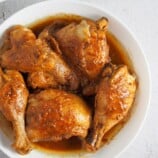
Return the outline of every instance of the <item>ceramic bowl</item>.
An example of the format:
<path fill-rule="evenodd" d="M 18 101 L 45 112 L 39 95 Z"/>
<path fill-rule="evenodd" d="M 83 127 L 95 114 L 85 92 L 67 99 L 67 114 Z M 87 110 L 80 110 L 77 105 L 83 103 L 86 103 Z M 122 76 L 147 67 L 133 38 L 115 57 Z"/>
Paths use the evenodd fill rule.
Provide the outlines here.
<path fill-rule="evenodd" d="M 0 25 L 0 37 L 6 29 L 13 25 L 17 24 L 28 25 L 33 22 L 48 16 L 51 16 L 58 13 L 67 13 L 76 14 L 93 19 L 97 19 L 104 16 L 109 19 L 109 29 L 117 38 L 123 45 L 127 51 L 130 58 L 132 62 L 139 81 L 138 89 L 131 118 L 129 120 L 121 130 L 115 137 L 110 144 L 106 145 L 94 154 L 88 154 L 78 153 L 64 154 L 64 156 L 58 153 L 53 153 L 49 154 L 41 151 L 34 150 L 25 156 L 21 156 L 14 151 L 10 146 L 11 142 L 1 131 L 0 134 L 0 148 L 4 153 L 10 157 L 15 158 L 25 157 L 26 158 L 36 158 L 34 157 L 43 158 L 51 157 L 56 158 L 70 157 L 99 158 L 112 158 L 119 155 L 134 139 L 140 130 L 145 119 L 148 108 L 150 97 L 150 81 L 149 72 L 146 59 L 143 52 L 138 43 L 136 39 L 126 26 L 110 13 L 106 11 L 86 3 L 81 2 L 77 2 L 73 0 L 59 0 L 55 1 L 45 1 L 32 5 L 21 10 L 16 13 L 10 17 Z"/>

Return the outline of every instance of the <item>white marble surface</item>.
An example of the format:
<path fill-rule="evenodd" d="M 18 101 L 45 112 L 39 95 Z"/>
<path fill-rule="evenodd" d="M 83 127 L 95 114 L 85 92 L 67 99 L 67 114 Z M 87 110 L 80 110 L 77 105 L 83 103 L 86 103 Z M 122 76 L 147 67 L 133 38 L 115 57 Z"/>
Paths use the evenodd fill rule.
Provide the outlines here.
<path fill-rule="evenodd" d="M 110 11 L 114 15 L 121 19 L 125 23 L 136 36 L 143 48 L 149 62 L 152 78 L 152 84 L 153 86 L 151 103 L 147 119 L 141 132 L 133 143 L 119 158 L 158 158 L 158 128 L 157 124 L 158 118 L 158 84 L 157 80 L 158 76 L 158 0 L 84 0 L 90 3 L 92 3 Z M 41 1 L 42 0 L 7 0 L 0 4 L 0 23 L 2 23 L 7 17 L 11 15 L 18 10 L 28 5 Z M 0 153 L 0 158 L 7 158 L 1 151 Z"/>

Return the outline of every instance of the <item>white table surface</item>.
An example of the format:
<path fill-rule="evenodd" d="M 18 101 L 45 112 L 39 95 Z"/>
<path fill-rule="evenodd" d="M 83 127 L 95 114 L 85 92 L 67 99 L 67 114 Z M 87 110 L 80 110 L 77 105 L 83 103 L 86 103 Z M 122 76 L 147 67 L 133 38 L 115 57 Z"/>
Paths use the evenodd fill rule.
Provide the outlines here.
<path fill-rule="evenodd" d="M 119 158 L 158 158 L 158 100 L 158 71 L 158 0 L 84 0 L 90 3 L 93 3 L 109 11 L 123 21 L 130 29 L 136 36 L 138 40 L 142 46 L 149 62 L 152 78 L 152 83 L 153 87 L 152 92 L 152 97 L 150 107 L 146 121 L 142 130 L 136 139 L 130 147 L 126 151 L 121 154 Z M 28 5 L 41 1 L 42 0 L 6 0 L 6 2 L 0 3 L 0 24 L 8 17 L 18 10 Z M 8 158 L 1 151 L 0 153 L 0 158 Z"/>

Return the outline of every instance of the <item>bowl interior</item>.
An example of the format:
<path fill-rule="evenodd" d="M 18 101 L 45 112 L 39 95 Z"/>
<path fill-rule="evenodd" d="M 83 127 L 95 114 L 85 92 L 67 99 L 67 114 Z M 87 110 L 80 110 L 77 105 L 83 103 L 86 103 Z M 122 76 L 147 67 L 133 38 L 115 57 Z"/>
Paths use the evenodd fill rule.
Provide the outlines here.
<path fill-rule="evenodd" d="M 118 39 L 123 45 L 126 49 L 131 60 L 138 78 L 139 84 L 134 108 L 130 120 L 126 123 L 124 127 L 111 142 L 110 144 L 105 146 L 100 150 L 94 154 L 90 154 L 83 157 L 98 158 L 98 154 L 100 158 L 110 157 L 108 158 L 114 157 L 124 150 L 130 142 L 131 142 L 138 132 L 140 128 L 145 117 L 149 102 L 150 94 L 150 84 L 148 68 L 146 60 L 137 42 L 133 36 L 130 32 L 124 25 L 124 24 L 115 18 L 108 12 L 87 4 L 85 3 L 77 2 L 69 0 L 66 1 L 62 0 L 56 1 L 45 1 L 28 7 L 18 12 L 6 20 L 0 27 L 0 38 L 4 31 L 11 26 L 17 24 L 27 25 L 39 19 L 59 13 L 68 13 L 77 14 L 86 17 L 90 18 L 95 19 L 99 18 L 103 16 L 107 17 L 109 20 L 109 29 Z M 32 158 L 37 157 L 41 158 L 48 157 L 52 157 L 53 154 L 44 153 L 37 151 L 33 151 L 29 154 L 25 156 L 21 156 L 16 153 L 11 149 L 10 145 L 11 143 L 1 131 L 0 136 L 0 149 L 6 153 L 10 157 L 15 158 L 22 157 L 26 157 Z M 80 152 L 80 154 L 64 155 L 66 157 L 82 157 Z M 63 156 L 58 154 L 54 154 L 53 156 L 58 158 Z"/>

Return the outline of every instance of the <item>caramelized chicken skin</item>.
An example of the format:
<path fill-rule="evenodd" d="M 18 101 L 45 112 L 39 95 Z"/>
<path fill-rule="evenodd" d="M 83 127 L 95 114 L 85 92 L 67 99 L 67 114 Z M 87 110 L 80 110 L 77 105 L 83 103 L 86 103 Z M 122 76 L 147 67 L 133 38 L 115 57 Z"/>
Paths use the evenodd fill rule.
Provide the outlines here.
<path fill-rule="evenodd" d="M 54 88 L 59 86 L 54 77 L 52 73 L 51 72 L 41 71 L 35 71 L 37 72 L 29 73 L 27 81 L 29 87 L 32 87 L 33 89 L 40 88 L 44 89 L 47 88 L 54 87 Z"/>
<path fill-rule="evenodd" d="M 29 152 L 31 150 L 31 146 L 26 134 L 25 129 L 25 119 L 24 121 L 25 115 L 25 110 L 27 102 L 28 95 L 28 91 L 25 85 L 22 75 L 18 72 L 14 70 L 6 70 L 4 73 L 0 68 L 0 110 L 6 118 L 6 119 L 12 123 L 15 136 L 15 140 L 13 146 L 16 150 L 18 152 L 21 154 L 25 154 Z"/>
<path fill-rule="evenodd" d="M 27 133 L 29 138 L 32 142 L 45 141 L 58 141 L 63 139 L 67 139 L 73 136 L 86 137 L 90 124 L 91 117 L 91 113 L 89 108 L 83 100 L 79 97 L 73 94 L 65 92 L 66 91 L 51 89 L 47 89 L 36 94 L 32 94 L 29 96 L 27 112 L 26 113 L 26 119 L 27 123 L 26 125 Z"/>
<path fill-rule="evenodd" d="M 66 58 L 78 72 L 78 74 L 81 73 L 80 78 L 82 79 L 84 74 L 88 79 L 92 80 L 96 78 L 99 74 L 106 63 L 108 63 L 110 59 L 109 56 L 109 47 L 106 40 L 106 31 L 108 22 L 107 19 L 103 18 L 95 22 L 88 20 L 83 20 L 79 23 L 80 24 L 72 23 L 66 26 L 54 33 L 54 35 L 56 39 L 59 43 L 59 45 L 63 53 L 63 54 Z"/>
<path fill-rule="evenodd" d="M 34 87 L 33 83 L 36 82 L 36 84 L 39 83 L 37 86 L 39 88 L 46 88 L 48 87 L 46 82 L 41 82 L 45 80 L 41 80 L 40 77 L 40 72 L 43 71 L 43 78 L 47 77 L 46 80 L 53 81 L 49 83 L 50 87 L 54 87 L 52 88 L 62 85 L 67 85 L 72 90 L 74 90 L 78 88 L 79 83 L 78 79 L 76 75 L 65 62 L 62 58 L 59 53 L 54 53 L 49 45 L 49 41 L 45 40 L 44 41 L 43 39 L 41 44 L 38 44 L 38 45 L 40 49 L 43 53 L 43 58 L 39 65 L 41 66 L 41 69 L 37 71 L 30 73 L 29 77 L 32 76 L 30 77 L 32 78 L 28 78 L 29 84 L 33 87 Z M 55 82 L 58 83 L 56 86 Z M 41 41 L 39 38 L 38 40 L 39 41 Z M 39 85 L 43 85 L 42 87 Z M 33 77 L 34 75 L 35 77 L 35 78 Z M 38 81 L 36 80 L 39 79 Z"/>
<path fill-rule="evenodd" d="M 85 85 L 82 90 L 82 94 L 85 96 L 91 96 L 96 95 L 98 87 L 99 87 L 99 84 L 102 79 L 102 78 L 106 77 L 111 76 L 112 72 L 113 71 L 115 70 L 117 66 L 113 64 L 111 62 L 107 64 L 106 64 L 101 73 L 98 77 L 97 80 L 92 81 Z"/>
<path fill-rule="evenodd" d="M 9 39 L 11 44 L 11 48 L 7 50 L 2 52 L 0 56 L 1 62 L 2 67 L 10 69 L 14 69 L 23 72 L 35 73 L 41 71 L 45 72 L 45 71 L 49 72 L 59 85 L 69 85 L 71 90 L 72 89 L 76 89 L 78 86 L 78 80 L 75 74 L 65 62 L 59 52 L 61 50 L 56 46 L 57 44 L 54 39 L 42 38 L 37 39 L 31 30 L 25 27 L 21 26 L 16 26 L 9 30 L 7 41 Z M 33 77 L 30 81 L 34 82 Z M 54 81 L 51 85 L 52 85 L 53 88 L 54 83 Z M 58 52 L 56 52 L 52 49 L 54 49 Z M 45 83 L 41 83 L 42 86 Z M 51 79 L 48 80 L 51 81 Z M 31 82 L 30 85 L 32 85 Z"/>
<path fill-rule="evenodd" d="M 7 69 L 11 69 L 18 70 L 24 72 L 30 72 L 34 71 L 38 69 L 37 61 L 41 54 L 40 53 L 37 49 L 36 44 L 35 46 L 36 38 L 32 31 L 22 26 L 15 26 L 11 28 L 5 33 L 9 36 L 5 38 L 8 40 L 6 41 L 10 41 L 10 48 L 0 54 L 1 62 L 1 66 L 7 68 Z"/>
<path fill-rule="evenodd" d="M 86 146 L 87 150 L 94 151 L 98 149 L 102 144 L 102 139 L 105 133 L 107 132 L 113 127 L 126 117 L 133 103 L 136 91 L 136 82 L 135 77 L 131 75 L 128 71 L 127 66 L 120 66 L 117 68 L 113 68 L 113 70 L 109 71 L 107 71 L 107 76 L 104 77 L 101 81 L 98 86 L 97 93 L 95 99 L 95 112 L 91 131 L 87 138 L 86 139 Z M 111 72 L 111 75 L 108 73 Z"/>

